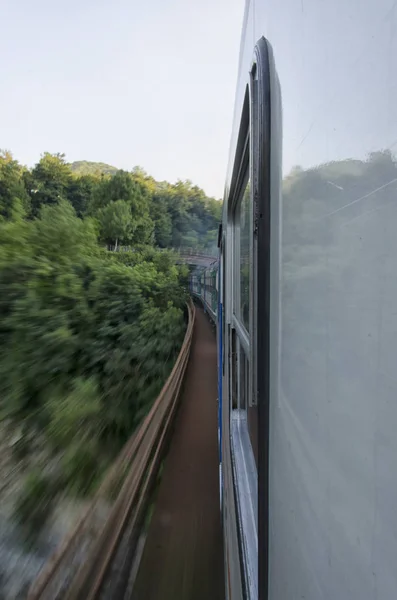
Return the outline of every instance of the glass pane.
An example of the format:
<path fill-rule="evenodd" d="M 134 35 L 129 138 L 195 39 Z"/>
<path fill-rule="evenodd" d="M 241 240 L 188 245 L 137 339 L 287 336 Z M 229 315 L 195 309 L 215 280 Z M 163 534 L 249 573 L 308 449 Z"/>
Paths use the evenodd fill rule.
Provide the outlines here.
<path fill-rule="evenodd" d="M 238 342 L 239 350 L 239 409 L 246 409 L 247 405 L 248 391 L 248 386 L 249 382 L 248 378 L 249 374 L 248 363 L 246 356 L 241 344 Z"/>
<path fill-rule="evenodd" d="M 231 337 L 230 341 L 231 345 L 231 366 L 232 364 L 231 373 L 231 387 L 232 405 L 232 409 L 236 409 L 238 406 L 238 362 L 238 358 L 236 348 L 236 335 L 234 329 L 230 329 L 230 324 L 229 327 L 229 335 L 231 331 Z"/>
<path fill-rule="evenodd" d="M 394 575 L 394 567 L 383 567 L 397 550 L 395 501 L 397 497 L 396 458 L 397 388 L 396 365 L 397 333 L 397 211 L 396 160 L 387 152 L 368 157 L 367 161 L 351 160 L 335 162 L 308 170 L 297 169 L 284 181 L 281 217 L 281 297 L 280 334 L 274 321 L 274 340 L 280 335 L 280 379 L 274 374 L 279 400 L 270 399 L 271 455 L 277 458 L 271 470 L 270 504 L 279 508 L 271 514 L 275 534 L 271 551 L 279 557 L 283 569 L 286 561 L 296 570 L 301 564 L 296 558 L 304 538 L 311 564 L 320 565 L 318 547 L 327 548 L 328 556 L 338 557 L 333 584 L 307 594 L 309 598 L 330 597 L 371 598 L 360 582 L 367 577 L 367 557 L 377 548 L 378 573 Z M 296 591 L 286 587 L 279 594 L 279 587 L 274 597 L 288 597 Z M 384 586 L 379 597 L 392 598 Z M 332 186 L 330 180 L 329 165 L 332 165 Z M 275 361 L 278 349 L 273 341 Z M 312 583 L 304 589 L 314 590 Z M 321 523 L 320 530 L 312 523 Z"/>
<path fill-rule="evenodd" d="M 250 224 L 251 214 L 250 191 L 250 183 L 248 180 L 240 206 L 240 281 L 240 317 L 248 332 L 249 330 L 249 302 L 250 280 Z"/>

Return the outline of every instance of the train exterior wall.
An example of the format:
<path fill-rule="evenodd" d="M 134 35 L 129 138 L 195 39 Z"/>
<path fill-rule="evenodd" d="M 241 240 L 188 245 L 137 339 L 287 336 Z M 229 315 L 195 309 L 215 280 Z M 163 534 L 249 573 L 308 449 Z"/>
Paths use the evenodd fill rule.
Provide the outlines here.
<path fill-rule="evenodd" d="M 318 2 L 302 0 L 250 0 L 246 5 L 224 209 L 224 231 L 231 227 L 228 201 L 246 86 L 255 44 L 264 35 L 271 51 L 271 250 L 269 470 L 269 538 L 258 542 L 268 545 L 269 582 L 261 597 L 272 600 L 346 598 L 395 600 L 397 587 L 397 521 L 394 507 L 397 494 L 396 462 L 397 450 L 397 381 L 395 375 L 397 324 L 395 315 L 397 250 L 396 223 L 397 168 L 394 153 L 397 147 L 397 8 L 392 0 Z M 227 460 L 228 420 L 224 410 L 223 463 Z M 226 534 L 229 548 L 236 533 L 228 521 Z M 231 308 L 226 299 L 224 309 L 226 323 L 231 323 Z M 224 379 L 224 401 L 228 403 L 227 374 Z M 277 78 L 282 87 L 278 98 Z M 230 344 L 226 327 L 225 345 Z"/>
<path fill-rule="evenodd" d="M 330 599 L 395 600 L 397 585 L 397 521 L 394 508 L 397 495 L 397 435 L 397 380 L 395 376 L 397 268 L 397 160 L 397 8 L 392 0 L 317 2 L 313 0 L 247 0 L 243 25 L 234 116 L 225 189 L 221 246 L 222 277 L 218 279 L 222 310 L 215 310 L 210 279 L 198 281 L 196 291 L 212 314 L 218 313 L 221 409 L 222 508 L 225 540 L 225 572 L 228 600 Z M 269 218 L 269 262 L 264 261 L 257 248 L 258 215 L 257 188 L 261 177 L 265 179 Z M 259 474 L 267 486 L 256 496 L 258 516 L 248 472 L 239 466 L 252 463 L 252 451 L 235 443 L 247 426 Z M 267 48 L 267 95 L 255 106 L 252 100 L 258 89 L 258 67 L 252 67 L 258 42 Z M 255 120 L 246 109 L 266 112 L 268 131 L 248 131 L 249 168 L 241 148 L 241 131 Z M 246 198 L 251 210 L 250 255 L 240 256 L 243 220 L 236 210 Z M 267 422 L 255 434 L 256 401 L 263 410 L 257 384 L 261 373 L 267 374 Z M 250 267 L 250 312 L 244 328 L 236 317 L 242 305 L 242 265 Z M 257 580 L 244 512 L 249 504 L 253 522 L 259 522 L 256 550 L 260 576 Z M 258 135 L 262 134 L 269 157 L 267 176 L 255 170 Z M 258 294 L 258 280 L 267 268 L 268 296 Z M 248 168 L 249 178 L 236 187 L 237 168 Z M 248 385 L 242 396 L 241 383 L 249 372 Z M 257 461 L 258 448 L 268 460 Z M 267 321 L 267 327 L 259 330 L 255 324 Z M 242 410 L 239 403 L 243 396 L 247 401 Z M 268 355 L 257 350 L 268 346 Z"/>

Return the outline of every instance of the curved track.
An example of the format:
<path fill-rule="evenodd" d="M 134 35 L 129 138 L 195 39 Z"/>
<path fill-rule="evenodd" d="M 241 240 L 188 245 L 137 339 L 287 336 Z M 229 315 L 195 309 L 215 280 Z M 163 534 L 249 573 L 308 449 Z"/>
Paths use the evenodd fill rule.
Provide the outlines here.
<path fill-rule="evenodd" d="M 132 597 L 141 600 L 159 599 L 168 600 L 223 599 L 223 559 L 219 504 L 217 436 L 217 380 L 215 336 L 202 310 L 188 304 L 189 321 L 183 345 L 170 376 L 145 419 L 126 445 L 95 497 L 90 508 L 49 562 L 29 591 L 29 600 L 126 600 Z M 171 436 L 173 423 L 174 429 L 155 508 L 138 574 L 136 578 L 138 539 L 161 461 L 166 453 L 167 439 Z M 101 509 L 111 490 L 118 490 L 115 500 L 105 515 Z M 181 406 L 175 423 L 174 419 L 179 401 Z"/>
<path fill-rule="evenodd" d="M 201 309 L 197 308 L 190 358 L 185 377 L 180 406 L 156 502 L 136 580 L 131 597 L 135 600 L 224 600 L 224 584 L 222 539 L 219 492 L 217 425 L 217 349 L 215 337 L 208 320 Z"/>

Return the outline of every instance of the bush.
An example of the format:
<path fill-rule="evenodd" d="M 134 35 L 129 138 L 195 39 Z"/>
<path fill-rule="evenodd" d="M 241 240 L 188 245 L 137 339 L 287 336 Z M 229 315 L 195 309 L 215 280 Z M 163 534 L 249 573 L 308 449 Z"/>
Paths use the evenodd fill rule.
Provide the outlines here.
<path fill-rule="evenodd" d="M 62 477 L 64 484 L 68 490 L 73 492 L 78 495 L 85 495 L 91 492 L 99 481 L 103 473 L 103 467 L 100 462 L 100 457 L 99 446 L 91 442 L 77 442 L 75 441 L 66 451 L 61 461 L 62 471 Z"/>
<path fill-rule="evenodd" d="M 46 433 L 56 448 L 65 448 L 77 438 L 81 441 L 89 440 L 94 436 L 99 437 L 101 433 L 101 417 L 100 419 L 101 406 L 98 388 L 94 378 L 86 379 L 78 378 L 72 382 L 72 389 L 69 394 L 63 396 L 59 396 L 55 393 L 47 403 L 46 408 L 48 416 L 48 424 L 46 428 Z"/>
<path fill-rule="evenodd" d="M 14 517 L 16 521 L 24 531 L 27 541 L 32 541 L 42 528 L 46 522 L 52 510 L 52 505 L 55 494 L 54 486 L 50 478 L 36 468 L 29 473 L 24 482 L 14 507 Z"/>
<path fill-rule="evenodd" d="M 118 253 L 99 250 L 93 222 L 78 218 L 69 202 L 60 200 L 57 204 L 42 207 L 39 219 L 0 222 L 0 398 L 1 415 L 29 419 L 38 429 L 43 429 L 51 445 L 58 451 L 67 450 L 63 466 L 69 488 L 76 481 L 76 489 L 84 491 L 86 478 L 88 489 L 97 477 L 105 450 L 114 456 L 147 411 L 168 374 L 182 342 L 185 327 L 183 310 L 184 294 L 180 283 L 182 270 L 175 266 L 172 254 L 141 245 L 138 252 Z"/>

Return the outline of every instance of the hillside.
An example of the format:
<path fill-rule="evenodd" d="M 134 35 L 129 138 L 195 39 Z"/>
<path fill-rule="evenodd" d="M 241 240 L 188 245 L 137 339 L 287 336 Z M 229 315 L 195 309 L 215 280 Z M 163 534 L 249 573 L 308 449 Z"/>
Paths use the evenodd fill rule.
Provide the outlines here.
<path fill-rule="evenodd" d="M 76 161 L 71 163 L 70 167 L 73 172 L 79 175 L 92 175 L 100 173 L 108 174 L 113 175 L 119 170 L 115 167 L 102 162 L 82 161 Z"/>

